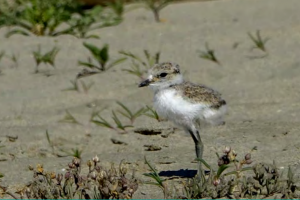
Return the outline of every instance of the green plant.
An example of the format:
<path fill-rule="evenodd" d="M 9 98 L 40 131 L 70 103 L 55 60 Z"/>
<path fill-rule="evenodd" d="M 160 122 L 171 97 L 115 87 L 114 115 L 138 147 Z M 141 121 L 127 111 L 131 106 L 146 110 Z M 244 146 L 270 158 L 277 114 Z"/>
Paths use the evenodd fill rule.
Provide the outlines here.
<path fill-rule="evenodd" d="M 143 175 L 147 176 L 148 177 L 149 177 L 155 181 L 148 181 L 144 183 L 149 184 L 157 186 L 162 190 L 164 194 L 164 198 L 166 199 L 169 195 L 168 193 L 168 189 L 166 184 L 165 181 L 167 181 L 163 179 L 158 175 L 157 171 L 150 163 L 146 158 L 147 157 L 144 157 L 145 161 L 145 162 L 148 166 L 149 167 L 151 172 L 149 173 L 144 173 Z"/>
<path fill-rule="evenodd" d="M 198 51 L 200 58 L 202 58 L 208 60 L 209 60 L 218 64 L 220 64 L 220 63 L 215 54 L 215 51 L 214 50 L 209 48 L 208 43 L 205 43 L 205 50 L 203 51 Z"/>
<path fill-rule="evenodd" d="M 70 81 L 72 85 L 71 87 L 61 90 L 63 91 L 75 91 L 79 92 L 81 90 L 79 88 L 77 79 L 73 80 L 70 80 Z"/>
<path fill-rule="evenodd" d="M 0 61 L 1 61 L 5 54 L 5 51 L 1 51 L 0 54 Z"/>
<path fill-rule="evenodd" d="M 89 76 L 100 73 L 101 72 L 95 71 L 91 71 L 87 69 L 84 69 L 82 70 L 77 74 L 76 79 L 77 79 Z"/>
<path fill-rule="evenodd" d="M 113 3 L 109 3 L 106 7 L 96 6 L 88 10 L 83 9 L 80 1 L 74 0 L 51 0 L 47 1 L 35 0 L 17 0 L 12 3 L 6 0 L 0 7 L 0 26 L 13 26 L 14 28 L 6 34 L 6 37 L 16 34 L 28 35 L 33 34 L 40 36 L 48 35 L 49 36 L 56 36 L 64 34 L 69 34 L 79 38 L 99 38 L 99 36 L 87 33 L 93 30 L 105 27 L 117 25 L 122 22 L 123 18 L 122 16 L 124 11 L 124 2 L 120 0 Z M 65 24 L 69 25 L 63 29 L 59 26 Z"/>
<path fill-rule="evenodd" d="M 101 28 L 117 25 L 121 23 L 123 19 L 124 3 L 123 1 L 118 1 L 114 2 L 108 3 L 108 7 L 96 6 L 91 9 L 92 10 L 87 10 L 83 12 L 76 16 L 73 16 L 68 22 L 68 23 L 70 27 L 66 30 L 65 31 L 66 34 L 70 34 L 79 38 L 94 38 L 98 39 L 101 38 L 97 35 L 93 34 L 89 35 L 88 33 L 91 31 Z"/>
<path fill-rule="evenodd" d="M 55 60 L 57 53 L 58 55 L 59 49 L 56 47 L 55 47 L 51 50 L 47 52 L 44 54 L 42 54 L 40 44 L 37 51 L 33 51 L 33 55 L 36 63 L 36 68 L 35 73 L 37 73 L 39 72 L 39 68 L 38 68 L 41 63 L 48 64 L 49 64 L 53 67 L 55 67 Z"/>
<path fill-rule="evenodd" d="M 122 17 L 124 13 L 125 10 L 124 5 L 124 1 L 122 0 L 117 0 L 113 1 L 110 1 L 106 2 L 106 6 L 112 10 L 116 14 L 117 18 L 117 20 L 118 18 L 120 22 L 121 21 L 123 20 Z"/>
<path fill-rule="evenodd" d="M 64 123 L 71 123 L 81 125 L 81 123 L 67 110 L 65 110 L 65 115 L 63 119 L 61 120 L 59 120 L 59 122 Z"/>
<path fill-rule="evenodd" d="M 143 2 L 146 6 L 147 8 L 151 10 L 154 15 L 155 21 L 157 22 L 161 22 L 160 15 L 160 11 L 167 6 L 172 2 L 175 0 L 141 0 L 141 2 Z"/>
<path fill-rule="evenodd" d="M 58 31 L 57 32 L 57 28 L 63 23 L 67 22 L 72 17 L 73 13 L 79 12 L 80 8 L 80 4 L 73 0 L 66 0 L 62 1 L 56 0 L 43 1 L 39 0 L 17 0 L 12 7 L 8 2 L 4 8 L 0 8 L 0 12 L 1 16 L 0 21 L 0 25 L 16 26 L 6 34 L 6 37 L 10 37 L 11 35 L 18 34 L 28 35 L 32 33 L 36 35 L 41 36 L 47 35 L 52 36 L 63 34 L 66 30 Z"/>
<path fill-rule="evenodd" d="M 47 129 L 46 131 L 46 135 L 47 141 L 50 146 L 52 150 L 52 154 L 54 154 L 54 145 L 52 141 L 51 142 L 50 137 Z"/>
<path fill-rule="evenodd" d="M 256 31 L 256 35 L 252 35 L 249 31 L 248 35 L 253 42 L 254 44 L 253 50 L 255 48 L 262 50 L 263 52 L 267 52 L 266 48 L 265 46 L 267 42 L 270 39 L 268 38 L 262 38 L 260 34 L 260 32 L 259 30 Z"/>
<path fill-rule="evenodd" d="M 78 64 L 82 66 L 97 70 L 100 72 L 106 71 L 107 70 L 126 60 L 126 58 L 121 58 L 111 62 L 109 62 L 110 58 L 109 51 L 109 46 L 110 45 L 106 44 L 101 48 L 99 48 L 91 44 L 84 42 L 83 44 L 89 51 L 92 55 L 92 56 L 97 63 L 98 64 L 95 64 L 93 63 L 91 58 L 89 57 L 87 62 L 79 61 Z"/>
<path fill-rule="evenodd" d="M 76 80 L 72 80 L 70 81 L 72 85 L 72 87 L 61 90 L 64 91 L 75 91 L 80 92 L 80 88 L 79 83 L 81 84 L 81 87 L 84 93 L 87 94 L 90 89 L 94 84 L 94 82 L 89 82 L 91 83 L 87 84 L 83 81 L 78 81 L 78 79 L 74 79 Z"/>
<path fill-rule="evenodd" d="M 158 52 L 154 53 L 156 54 L 151 55 L 148 50 L 145 50 L 143 51 L 145 59 L 142 58 L 128 51 L 119 51 L 119 53 L 125 56 L 130 59 L 131 59 L 131 64 L 130 69 L 123 69 L 123 71 L 125 71 L 140 78 L 140 79 L 144 79 L 144 75 L 154 64 L 159 63 L 160 55 L 162 53 Z M 142 66 L 143 68 L 143 69 L 141 68 Z"/>
<path fill-rule="evenodd" d="M 118 101 L 117 100 L 117 104 L 122 107 L 123 110 L 121 111 L 119 110 L 118 112 L 130 120 L 131 125 L 133 125 L 134 121 L 139 117 L 143 115 L 147 110 L 148 109 L 142 108 L 141 108 L 134 113 L 130 111 L 130 109 L 120 102 Z"/>
<path fill-rule="evenodd" d="M 17 69 L 18 65 L 18 58 L 17 57 L 19 56 L 14 53 L 11 54 L 13 55 L 7 56 L 14 64 L 14 68 L 15 66 Z M 1 54 L 0 56 L 0 61 L 1 59 Z"/>
<path fill-rule="evenodd" d="M 108 128 L 114 130 L 118 132 L 119 132 L 121 129 L 122 133 L 126 132 L 126 128 L 130 127 L 134 127 L 131 125 L 123 125 L 123 124 L 115 113 L 116 112 L 112 111 L 112 118 L 115 123 L 115 126 L 113 125 L 103 118 L 97 113 L 94 114 L 91 120 L 91 122 L 92 122 L 97 125 L 100 126 Z M 94 119 L 97 118 L 99 119 Z"/>
<path fill-rule="evenodd" d="M 80 150 L 77 148 L 74 149 L 72 149 L 72 151 L 71 155 L 75 158 L 79 158 L 80 160 L 83 150 Z"/>
<path fill-rule="evenodd" d="M 145 113 L 144 114 L 144 115 L 154 119 L 158 121 L 159 122 L 163 120 L 159 117 L 159 116 L 157 112 L 152 108 L 148 106 L 146 106 L 147 110 L 145 111 L 150 111 Z"/>

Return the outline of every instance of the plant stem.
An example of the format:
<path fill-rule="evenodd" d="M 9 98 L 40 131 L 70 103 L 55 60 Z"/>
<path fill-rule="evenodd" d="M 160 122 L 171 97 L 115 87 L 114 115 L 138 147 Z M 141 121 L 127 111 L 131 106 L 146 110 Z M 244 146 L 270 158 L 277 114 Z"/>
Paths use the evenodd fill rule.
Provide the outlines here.
<path fill-rule="evenodd" d="M 153 12 L 155 19 L 156 22 L 160 22 L 160 20 L 159 11 L 157 9 L 153 9 Z"/>

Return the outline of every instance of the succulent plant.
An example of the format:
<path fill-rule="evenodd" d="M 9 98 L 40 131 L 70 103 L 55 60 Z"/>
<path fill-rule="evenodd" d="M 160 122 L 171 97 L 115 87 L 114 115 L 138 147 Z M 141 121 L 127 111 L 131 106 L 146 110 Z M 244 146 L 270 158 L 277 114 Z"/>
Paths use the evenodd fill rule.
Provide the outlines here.
<path fill-rule="evenodd" d="M 96 155 L 92 160 L 87 160 L 88 172 L 86 175 L 81 174 L 82 162 L 79 158 L 73 158 L 72 162 L 69 163 L 64 175 L 60 173 L 57 174 L 53 172 L 47 171 L 43 168 L 43 165 L 39 164 L 34 169 L 31 165 L 29 168 L 33 173 L 33 180 L 29 182 L 26 186 L 15 192 L 21 196 L 18 198 L 39 199 L 112 199 L 131 199 L 138 186 L 137 180 L 133 176 L 127 177 L 127 169 L 126 164 L 122 161 L 117 169 L 113 163 L 109 170 L 99 165 L 100 161 Z M 7 192 L 5 193 L 10 195 L 13 193 Z M 15 198 L 16 194 L 13 194 L 13 198 Z"/>

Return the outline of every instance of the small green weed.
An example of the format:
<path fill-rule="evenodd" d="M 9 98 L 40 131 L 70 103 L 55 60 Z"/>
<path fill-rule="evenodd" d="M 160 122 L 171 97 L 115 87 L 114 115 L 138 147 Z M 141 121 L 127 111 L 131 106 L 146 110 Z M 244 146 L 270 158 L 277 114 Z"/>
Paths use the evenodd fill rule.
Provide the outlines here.
<path fill-rule="evenodd" d="M 154 64 L 159 63 L 160 57 L 161 52 L 157 52 L 154 54 L 152 56 L 148 50 L 144 50 L 143 53 L 145 58 L 144 59 L 128 51 L 119 51 L 119 53 L 125 56 L 131 60 L 131 65 L 130 69 L 123 69 L 123 71 L 136 76 L 140 78 L 140 79 L 144 79 L 144 75 Z"/>
<path fill-rule="evenodd" d="M 154 15 L 155 20 L 156 22 L 160 22 L 162 21 L 160 17 L 160 11 L 174 1 L 175 0 L 140 0 L 140 2 L 144 3 L 146 7 L 147 8 L 151 10 Z"/>
<path fill-rule="evenodd" d="M 126 133 L 126 128 L 133 127 L 132 125 L 124 125 L 120 120 L 114 111 L 112 111 L 112 118 L 115 124 L 116 125 L 113 125 L 106 120 L 98 114 L 95 114 L 91 121 L 92 122 L 97 125 L 100 126 L 108 128 L 116 131 L 122 133 Z M 94 119 L 97 118 L 99 119 Z"/>
<path fill-rule="evenodd" d="M 59 122 L 64 123 L 69 123 L 81 125 L 81 123 L 67 110 L 65 110 L 65 115 L 63 119 L 61 120 L 59 120 Z"/>
<path fill-rule="evenodd" d="M 61 24 L 66 22 L 71 18 L 73 13 L 77 12 L 81 9 L 79 4 L 73 0 L 66 0 L 62 1 L 56 0 L 45 1 L 37 0 L 16 0 L 13 6 L 11 6 L 11 3 L 6 3 L 4 7 L 0 8 L 1 17 L 0 18 L 0 25 L 4 25 L 13 26 L 17 28 L 14 28 L 6 34 L 6 37 L 9 37 L 15 34 L 20 34 L 28 36 L 32 33 L 39 36 L 49 35 L 50 36 L 55 36 L 64 33 L 64 30 L 58 32 L 57 29 Z"/>
<path fill-rule="evenodd" d="M 205 50 L 203 51 L 198 51 L 200 58 L 202 58 L 208 60 L 209 60 L 216 63 L 220 65 L 220 63 L 215 54 L 215 51 L 212 49 L 210 49 L 208 43 L 205 43 Z"/>
<path fill-rule="evenodd" d="M 250 33 L 248 33 L 249 38 L 253 41 L 254 45 L 252 49 L 255 49 L 256 48 L 261 50 L 262 51 L 267 53 L 266 44 L 269 39 L 270 38 L 262 38 L 260 34 L 260 32 L 261 31 L 257 30 L 255 35 L 253 35 Z"/>
<path fill-rule="evenodd" d="M 160 177 L 157 172 L 157 171 L 150 163 L 146 158 L 147 157 L 145 157 L 144 156 L 145 162 L 148 166 L 149 167 L 151 172 L 149 173 L 144 173 L 143 175 L 147 176 L 148 177 L 149 177 L 155 181 L 149 181 L 145 182 L 145 184 L 149 184 L 157 186 L 162 190 L 164 194 L 164 198 L 167 199 L 169 195 L 168 193 L 168 189 L 165 183 L 165 180 Z"/>
<path fill-rule="evenodd" d="M 134 121 L 139 117 L 143 115 L 147 110 L 148 109 L 142 108 L 141 108 L 135 112 L 133 113 L 128 107 L 121 103 L 122 102 L 117 101 L 117 104 L 122 107 L 123 110 L 121 111 L 120 109 L 118 112 L 130 120 L 131 125 L 133 125 Z"/>
<path fill-rule="evenodd" d="M 159 117 L 159 116 L 157 112 L 152 108 L 148 106 L 146 106 L 146 113 L 143 113 L 144 115 L 154 119 L 158 121 L 159 122 L 163 120 Z M 150 112 L 147 112 L 148 111 Z"/>
<path fill-rule="evenodd" d="M 55 59 L 59 51 L 59 48 L 55 47 L 51 50 L 47 52 L 44 54 L 42 54 L 40 44 L 37 51 L 33 51 L 33 55 L 36 63 L 36 68 L 35 73 L 38 73 L 39 71 L 39 65 L 42 63 L 52 65 L 50 66 L 55 67 Z"/>
<path fill-rule="evenodd" d="M 74 91 L 81 92 L 81 88 L 82 90 L 86 95 L 88 92 L 94 84 L 94 82 L 89 82 L 91 83 L 87 84 L 83 81 L 78 81 L 78 79 L 74 79 L 76 80 L 72 80 L 70 81 L 72 85 L 71 87 L 61 90 L 64 91 Z"/>
<path fill-rule="evenodd" d="M 95 60 L 97 64 L 94 64 L 91 58 L 89 57 L 87 62 L 81 61 L 80 61 L 77 63 L 81 66 L 87 67 L 91 69 L 95 69 L 100 72 L 106 71 L 107 70 L 126 60 L 126 58 L 121 58 L 110 62 L 109 46 L 110 45 L 106 44 L 101 48 L 99 48 L 91 44 L 84 42 L 83 45 L 89 50 L 92 55 L 93 59 Z"/>

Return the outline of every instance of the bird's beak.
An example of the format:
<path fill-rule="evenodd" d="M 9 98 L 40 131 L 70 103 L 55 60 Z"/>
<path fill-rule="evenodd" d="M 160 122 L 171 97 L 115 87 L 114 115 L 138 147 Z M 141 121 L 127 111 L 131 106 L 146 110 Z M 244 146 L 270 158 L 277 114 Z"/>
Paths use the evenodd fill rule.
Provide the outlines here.
<path fill-rule="evenodd" d="M 139 87 L 143 87 L 147 86 L 152 82 L 148 79 L 147 79 L 143 81 L 139 84 Z"/>

